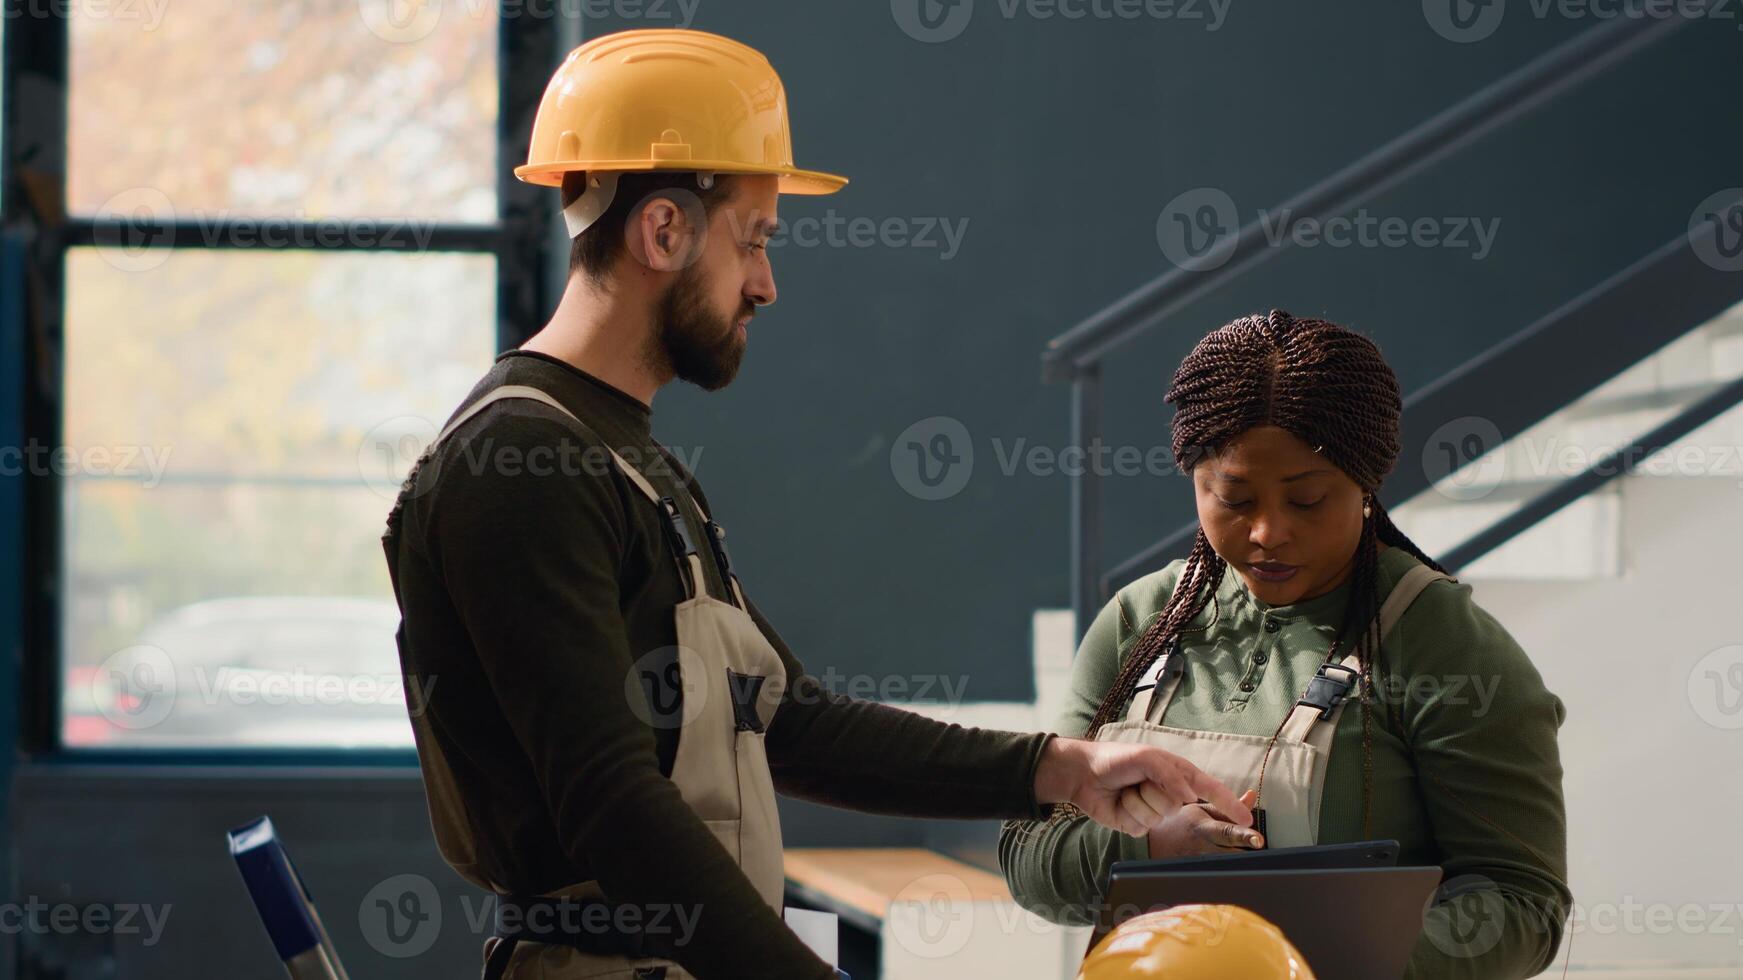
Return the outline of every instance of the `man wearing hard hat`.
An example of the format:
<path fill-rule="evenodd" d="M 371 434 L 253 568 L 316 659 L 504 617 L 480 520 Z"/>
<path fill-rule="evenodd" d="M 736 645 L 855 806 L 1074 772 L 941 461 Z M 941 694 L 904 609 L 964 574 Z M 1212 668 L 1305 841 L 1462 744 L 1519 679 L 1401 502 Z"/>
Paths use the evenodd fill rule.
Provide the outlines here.
<path fill-rule="evenodd" d="M 383 540 L 403 623 L 397 636 L 408 689 L 430 693 L 411 713 L 433 826 L 442 857 L 466 878 L 498 895 L 499 921 L 485 947 L 486 977 L 831 977 L 833 972 L 782 923 L 784 875 L 775 792 L 869 812 L 945 818 L 1037 818 L 1053 803 L 1069 803 L 1125 833 L 1142 834 L 1183 803 L 1203 799 L 1244 821 L 1248 812 L 1227 789 L 1175 756 L 1151 747 L 972 729 L 828 693 L 802 667 L 744 592 L 696 478 L 651 436 L 651 400 L 674 377 L 713 390 L 731 381 L 755 310 L 777 297 L 765 244 L 775 228 L 778 193 L 828 194 L 846 180 L 794 167 L 783 84 L 762 54 L 729 39 L 695 31 L 645 30 L 603 36 L 573 50 L 549 82 L 519 178 L 562 189 L 562 210 L 573 243 L 568 287 L 548 324 L 522 347 L 500 354 L 405 480 Z"/>

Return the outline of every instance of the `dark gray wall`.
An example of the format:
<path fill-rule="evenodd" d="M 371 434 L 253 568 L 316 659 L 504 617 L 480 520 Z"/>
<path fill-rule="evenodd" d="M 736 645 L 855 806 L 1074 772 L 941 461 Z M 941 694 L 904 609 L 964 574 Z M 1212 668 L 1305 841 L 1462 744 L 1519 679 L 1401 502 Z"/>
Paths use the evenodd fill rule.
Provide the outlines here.
<path fill-rule="evenodd" d="M 968 221 L 960 252 L 946 262 L 928 248 L 780 247 L 774 252 L 781 301 L 756 321 L 748 364 L 735 386 L 712 396 L 681 388 L 659 396 L 655 429 L 669 444 L 704 451 L 699 467 L 752 593 L 812 669 L 881 678 L 967 677 L 969 699 L 1029 698 L 1029 613 L 1066 603 L 1066 484 L 1062 476 L 1002 475 L 992 440 L 1058 447 L 1065 441 L 1066 391 L 1040 386 L 1037 358 L 1042 342 L 1168 266 L 1154 236 L 1157 214 L 1176 193 L 1204 185 L 1224 189 L 1246 214 L 1277 202 L 1588 24 L 1536 19 L 1517 1 L 1493 38 L 1461 46 L 1434 34 L 1416 3 L 1311 4 L 1234 2 L 1220 31 L 1178 21 L 1005 20 L 998 0 L 982 0 L 966 32 L 945 44 L 919 44 L 898 30 L 888 3 L 703 3 L 695 26 L 730 34 L 765 50 L 787 79 L 801 163 L 848 174 L 855 182 L 835 198 L 782 200 L 784 216 Z M 1460 155 L 1370 206 L 1375 215 L 1501 219 L 1495 251 L 1482 262 L 1449 250 L 1300 249 L 1209 298 L 1158 335 L 1130 347 L 1109 370 L 1109 437 L 1115 444 L 1166 445 L 1167 414 L 1160 395 L 1174 366 L 1198 335 L 1236 314 L 1275 307 L 1334 317 L 1377 337 L 1408 389 L 1418 386 L 1678 232 L 1702 197 L 1738 183 L 1743 134 L 1734 87 L 1743 34 L 1721 22 L 1697 25 L 1572 98 Z M 222 850 L 222 830 L 265 811 L 279 821 L 356 977 L 468 976 L 478 936 L 450 927 L 422 958 L 392 960 L 362 940 L 357 905 L 376 883 L 403 872 L 430 877 L 452 917 L 466 888 L 436 859 L 415 777 L 408 772 L 287 780 L 266 772 L 173 775 L 32 769 L 18 787 L 18 893 L 72 901 L 172 903 L 170 931 L 159 948 L 121 950 L 119 977 L 270 974 L 264 940 Z M 935 414 L 960 419 L 972 436 L 976 469 L 961 494 L 929 503 L 906 493 L 891 474 L 890 445 L 908 424 Z M 1187 490 L 1169 477 L 1110 479 L 1109 558 L 1134 550 L 1190 516 Z M 962 832 L 787 807 L 793 844 L 961 842 Z"/>
<path fill-rule="evenodd" d="M 757 321 L 744 373 L 723 393 L 671 389 L 656 401 L 656 432 L 669 442 L 704 449 L 700 470 L 751 591 L 809 667 L 877 677 L 967 676 L 970 700 L 1027 699 L 1030 611 L 1067 605 L 1066 478 L 1001 470 L 998 447 L 1065 445 L 1068 392 L 1039 384 L 1038 354 L 1046 340 L 1169 266 L 1155 240 L 1157 215 L 1177 193 L 1206 185 L 1227 191 L 1245 216 L 1275 204 L 1590 23 L 1536 20 L 1523 2 L 1487 41 L 1454 45 L 1430 30 L 1419 4 L 1235 3 L 1215 33 L 1174 21 L 1004 20 L 997 0 L 981 0 L 966 31 L 949 43 L 917 44 L 895 28 L 888 3 L 703 8 L 698 27 L 728 32 L 766 50 L 788 83 L 800 162 L 847 173 L 855 181 L 834 198 L 782 198 L 782 216 L 946 217 L 969 225 L 955 258 L 918 248 L 784 248 L 773 251 L 781 299 Z M 1168 445 L 1165 383 L 1195 339 L 1233 316 L 1274 307 L 1327 316 L 1374 335 L 1410 391 L 1674 235 L 1706 195 L 1736 184 L 1743 131 L 1733 90 L 1743 42 L 1732 21 L 1696 25 L 1574 97 L 1455 157 L 1369 206 L 1372 214 L 1500 220 L 1495 249 L 1482 261 L 1445 249 L 1299 249 L 1207 299 L 1159 333 L 1126 349 L 1108 370 L 1109 442 L 1145 448 Z M 961 420 L 974 446 L 973 476 L 957 496 L 917 500 L 891 476 L 891 444 L 910 423 L 937 414 Z M 1121 559 L 1192 516 L 1185 481 L 1146 476 L 1108 479 L 1107 556 Z"/>

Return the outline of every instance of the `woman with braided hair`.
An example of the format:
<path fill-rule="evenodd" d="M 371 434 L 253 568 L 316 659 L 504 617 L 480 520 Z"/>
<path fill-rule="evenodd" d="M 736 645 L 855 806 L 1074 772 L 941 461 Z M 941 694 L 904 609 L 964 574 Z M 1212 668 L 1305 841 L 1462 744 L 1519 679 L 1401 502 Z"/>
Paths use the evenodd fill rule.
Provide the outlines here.
<path fill-rule="evenodd" d="M 1236 320 L 1209 333 L 1181 363 L 1165 399 L 1177 407 L 1172 430 L 1174 460 L 1192 479 L 1200 525 L 1191 554 L 1120 590 L 1090 625 L 1075 660 L 1068 704 L 1054 729 L 1063 735 L 1158 745 L 1182 755 L 1244 796 L 1258 818 L 1248 827 L 1201 803 L 1173 809 L 1131 793 L 1123 804 L 1155 830 L 1139 838 L 1111 831 L 1062 806 L 1043 821 L 1006 822 L 1000 835 L 1000 862 L 1017 901 L 1054 921 L 1087 925 L 1112 862 L 1261 847 L 1396 838 L 1402 864 L 1442 866 L 1446 879 L 1411 960 L 1411 978 L 1532 976 L 1553 961 L 1571 898 L 1566 881 L 1566 836 L 1557 735 L 1565 711 L 1510 634 L 1390 520 L 1376 495 L 1399 455 L 1400 387 L 1372 341 L 1333 323 L 1275 312 Z"/>

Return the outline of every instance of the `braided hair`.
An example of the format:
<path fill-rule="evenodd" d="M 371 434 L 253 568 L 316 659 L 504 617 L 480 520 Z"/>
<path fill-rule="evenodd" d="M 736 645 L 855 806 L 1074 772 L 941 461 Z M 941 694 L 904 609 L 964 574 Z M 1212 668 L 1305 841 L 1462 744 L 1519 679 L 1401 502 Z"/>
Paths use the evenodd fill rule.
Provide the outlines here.
<path fill-rule="evenodd" d="M 1357 484 L 1371 502 L 1355 551 L 1349 600 L 1326 660 L 1336 663 L 1353 645 L 1359 656 L 1364 762 L 1364 829 L 1370 827 L 1373 775 L 1371 706 L 1379 647 L 1378 542 L 1401 548 L 1437 571 L 1446 571 L 1394 525 L 1375 495 L 1398 458 L 1402 392 L 1394 374 L 1370 339 L 1334 323 L 1318 319 L 1300 319 L 1278 310 L 1240 318 L 1209 333 L 1179 365 L 1165 399 L 1177 407 L 1171 433 L 1175 461 L 1184 473 L 1246 431 L 1261 426 L 1278 426 L 1317 450 Z M 1229 569 L 1199 528 L 1179 585 L 1161 613 L 1139 638 L 1098 707 L 1085 737 L 1093 739 L 1104 725 L 1121 717 L 1139 681 L 1213 598 Z"/>

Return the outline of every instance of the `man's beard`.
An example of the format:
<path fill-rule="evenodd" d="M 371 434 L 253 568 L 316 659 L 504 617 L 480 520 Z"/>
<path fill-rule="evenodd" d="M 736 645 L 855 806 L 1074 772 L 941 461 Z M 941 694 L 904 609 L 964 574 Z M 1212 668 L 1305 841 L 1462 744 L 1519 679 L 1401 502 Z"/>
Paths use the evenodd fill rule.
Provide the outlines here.
<path fill-rule="evenodd" d="M 720 317 L 711 309 L 705 281 L 696 264 L 680 272 L 678 278 L 661 299 L 658 312 L 659 326 L 656 354 L 677 378 L 709 391 L 717 390 L 731 382 L 737 373 L 745 348 L 736 331 L 736 321 Z M 754 314 L 754 307 L 747 302 L 737 315 L 741 318 Z"/>

